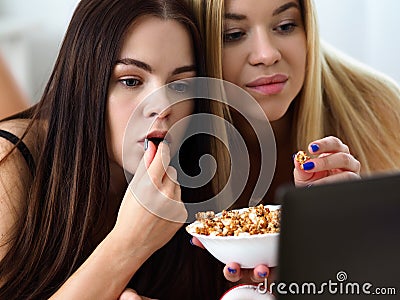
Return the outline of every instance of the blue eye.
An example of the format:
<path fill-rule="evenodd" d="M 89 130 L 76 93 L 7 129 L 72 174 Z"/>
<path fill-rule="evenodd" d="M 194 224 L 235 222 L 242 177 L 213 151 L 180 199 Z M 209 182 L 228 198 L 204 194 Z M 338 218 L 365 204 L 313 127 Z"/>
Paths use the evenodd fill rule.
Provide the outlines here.
<path fill-rule="evenodd" d="M 188 92 L 189 88 L 189 84 L 185 82 L 181 81 L 178 81 L 176 82 L 171 83 L 167 86 L 171 89 L 179 93 L 184 93 Z"/>
<path fill-rule="evenodd" d="M 133 78 L 129 78 L 125 79 L 121 79 L 120 82 L 126 86 L 129 87 L 135 87 L 141 84 L 141 81 L 137 79 Z"/>
<path fill-rule="evenodd" d="M 283 34 L 288 34 L 294 31 L 297 26 L 295 23 L 285 23 L 287 24 L 283 24 L 276 27 L 275 31 L 276 31 Z"/>
<path fill-rule="evenodd" d="M 232 42 L 240 40 L 245 34 L 244 32 L 240 31 L 234 31 L 236 32 L 225 33 L 223 34 L 223 38 L 224 42 Z"/>

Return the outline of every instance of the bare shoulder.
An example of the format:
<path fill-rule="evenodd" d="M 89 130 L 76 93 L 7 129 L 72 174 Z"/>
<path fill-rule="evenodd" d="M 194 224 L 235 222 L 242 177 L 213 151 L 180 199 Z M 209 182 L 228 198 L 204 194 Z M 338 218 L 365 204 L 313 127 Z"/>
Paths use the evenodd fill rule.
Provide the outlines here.
<path fill-rule="evenodd" d="M 4 137 L 0 137 L 0 199 L 9 198 L 21 198 L 23 193 L 25 199 L 25 196 L 32 180 L 32 176 L 29 167 L 20 151 L 15 148 L 14 144 Z M 38 158 L 38 148 L 40 143 L 40 139 L 38 139 L 38 133 L 33 132 L 29 132 L 24 136 L 26 130 L 30 120 L 13 120 L 0 123 L 0 130 L 4 130 L 20 138 L 24 137 L 23 141 L 35 160 Z"/>
<path fill-rule="evenodd" d="M 7 245 L 2 245 L 7 241 L 11 229 L 21 214 L 21 212 L 27 200 L 28 192 L 32 182 L 32 176 L 25 160 L 20 152 L 16 149 L 12 150 L 14 146 L 11 142 L 6 139 L 0 137 L 0 259 L 2 258 L 6 250 Z M 0 129 L 10 132 L 18 137 L 22 137 L 28 125 L 28 121 L 22 120 L 14 120 L 0 123 Z M 34 144 L 32 138 L 28 137 L 22 141 L 29 147 L 34 148 Z"/>
<path fill-rule="evenodd" d="M 41 131 L 39 131 L 39 126 L 36 126 L 27 132 L 26 131 L 29 125 L 30 120 L 26 119 L 17 119 L 1 122 L 0 123 L 0 129 L 8 132 L 14 135 L 19 138 L 23 138 L 23 142 L 28 148 L 36 161 L 38 155 L 39 147 L 40 147 L 43 134 L 43 127 L 41 127 Z M 9 150 L 13 148 L 13 144 L 6 139 L 0 137 L 0 153 L 4 152 L 9 152 Z M 0 155 L 0 159 L 2 158 L 1 153 Z"/>
<path fill-rule="evenodd" d="M 9 120 L 1 122 L 0 123 L 0 130 L 3 130 L 11 133 L 20 138 L 23 136 L 29 124 L 30 120 L 26 119 L 16 119 L 12 120 Z"/>

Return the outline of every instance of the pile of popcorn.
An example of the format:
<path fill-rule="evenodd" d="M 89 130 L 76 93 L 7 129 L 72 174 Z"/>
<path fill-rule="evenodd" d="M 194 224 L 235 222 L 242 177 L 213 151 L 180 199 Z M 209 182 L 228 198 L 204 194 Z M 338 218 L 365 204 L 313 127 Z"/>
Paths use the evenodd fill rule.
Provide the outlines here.
<path fill-rule="evenodd" d="M 203 235 L 218 236 L 236 236 L 251 235 L 271 233 L 280 233 L 280 218 L 281 214 L 280 209 L 271 210 L 261 204 L 255 207 L 250 207 L 246 209 L 228 211 L 224 210 L 220 215 L 215 216 L 214 212 L 203 212 L 196 214 L 197 221 L 188 226 L 188 231 Z"/>

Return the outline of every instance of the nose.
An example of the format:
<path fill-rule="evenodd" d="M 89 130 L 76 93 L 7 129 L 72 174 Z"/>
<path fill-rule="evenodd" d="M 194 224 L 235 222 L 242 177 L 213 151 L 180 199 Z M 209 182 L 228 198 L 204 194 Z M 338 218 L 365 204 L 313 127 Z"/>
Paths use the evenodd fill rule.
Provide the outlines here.
<path fill-rule="evenodd" d="M 263 65 L 270 66 L 278 62 L 281 58 L 281 54 L 278 48 L 275 44 L 273 38 L 270 37 L 266 29 L 257 29 L 254 33 L 253 37 L 251 50 L 249 56 L 249 63 L 254 66 L 259 65 Z"/>
<path fill-rule="evenodd" d="M 161 88 L 154 93 L 150 95 L 146 101 L 143 111 L 144 116 L 147 118 L 160 118 L 158 119 L 167 118 L 172 112 L 171 103 L 168 98 L 166 92 L 166 88 Z"/>

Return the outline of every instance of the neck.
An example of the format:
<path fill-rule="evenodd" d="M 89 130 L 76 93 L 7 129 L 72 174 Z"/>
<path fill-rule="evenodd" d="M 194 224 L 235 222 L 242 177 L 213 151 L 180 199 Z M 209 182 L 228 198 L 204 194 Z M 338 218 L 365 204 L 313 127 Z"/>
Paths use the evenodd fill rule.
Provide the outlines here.
<path fill-rule="evenodd" d="M 271 126 L 273 130 L 276 141 L 277 147 L 277 151 L 278 153 L 284 149 L 293 150 L 292 148 L 295 143 L 294 143 L 292 135 L 293 110 L 290 106 L 288 110 L 286 113 L 281 119 L 271 122 Z"/>
<path fill-rule="evenodd" d="M 110 161 L 109 165 L 110 171 L 110 186 L 108 194 L 108 200 L 106 205 L 104 209 L 102 210 L 93 235 L 91 238 L 91 242 L 94 245 L 98 245 L 113 228 L 118 214 L 119 208 L 125 192 L 127 185 L 123 170 L 121 167 L 114 162 Z"/>
<path fill-rule="evenodd" d="M 295 143 L 293 140 L 292 129 L 293 115 L 293 111 L 290 107 L 289 109 L 283 117 L 277 121 L 271 122 L 271 126 L 274 132 L 276 143 L 277 158 L 275 172 L 273 180 L 267 194 L 266 200 L 269 202 L 276 202 L 276 191 L 283 185 L 293 183 L 293 160 L 292 156 L 295 151 L 294 147 Z"/>
<path fill-rule="evenodd" d="M 126 190 L 127 186 L 127 180 L 125 176 L 123 168 L 122 168 L 117 164 L 116 163 L 111 161 L 110 164 L 110 187 L 109 198 L 114 199 L 121 201 Z"/>
<path fill-rule="evenodd" d="M 292 157 L 294 150 L 293 145 L 296 144 L 292 141 L 291 126 L 292 128 L 293 111 L 290 107 L 286 114 L 280 119 L 270 123 L 274 133 L 276 148 L 277 158 L 275 171 L 273 179 L 268 191 L 263 200 L 264 203 L 272 203 L 276 202 L 275 197 L 276 190 L 283 184 L 288 184 L 293 182 L 293 164 Z M 236 203 L 237 207 L 245 207 L 249 199 L 253 192 L 254 187 L 258 179 L 259 174 L 260 158 L 258 147 L 255 145 L 259 142 L 254 136 L 254 134 L 249 133 L 248 127 L 241 121 L 243 121 L 237 114 L 233 113 L 232 116 L 236 127 L 245 139 L 251 160 L 250 175 L 249 173 L 248 183 L 238 202 Z"/>

